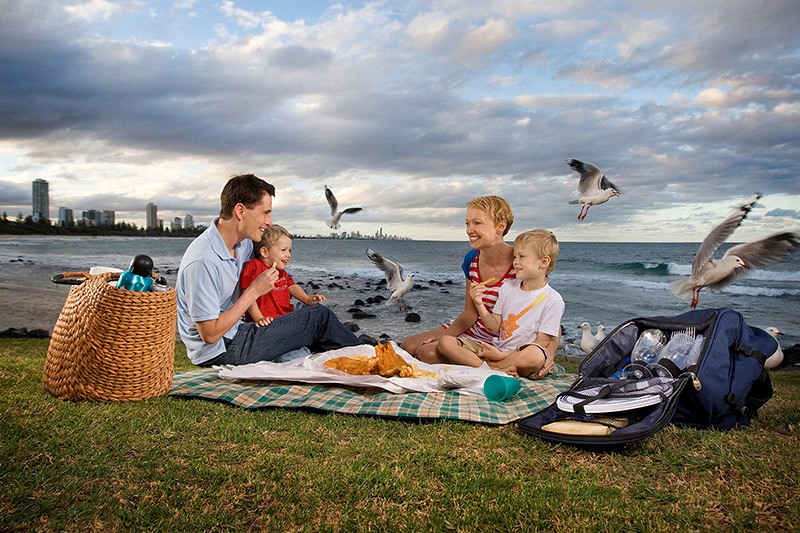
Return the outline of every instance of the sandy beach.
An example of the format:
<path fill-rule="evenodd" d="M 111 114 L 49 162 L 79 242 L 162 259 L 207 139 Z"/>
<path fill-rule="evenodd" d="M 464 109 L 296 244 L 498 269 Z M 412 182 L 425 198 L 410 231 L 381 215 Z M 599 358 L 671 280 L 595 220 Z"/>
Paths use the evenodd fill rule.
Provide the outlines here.
<path fill-rule="evenodd" d="M 0 287 L 0 297 L 3 302 L 3 311 L 0 315 L 0 332 L 10 328 L 45 329 L 51 333 L 67 296 L 69 288 L 65 286 L 55 286 L 51 289 L 35 288 L 20 288 Z"/>

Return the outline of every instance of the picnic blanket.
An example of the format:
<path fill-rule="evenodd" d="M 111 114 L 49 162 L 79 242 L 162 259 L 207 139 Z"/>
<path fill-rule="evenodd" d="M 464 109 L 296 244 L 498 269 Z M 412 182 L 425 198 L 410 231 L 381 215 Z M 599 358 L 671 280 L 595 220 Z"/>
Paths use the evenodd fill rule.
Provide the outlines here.
<path fill-rule="evenodd" d="M 319 411 L 415 420 L 438 419 L 454 419 L 492 425 L 503 425 L 536 413 L 554 402 L 557 396 L 568 388 L 575 378 L 558 365 L 547 377 L 539 380 L 521 380 L 522 388 L 516 396 L 503 402 L 494 401 L 481 396 L 465 395 L 454 391 L 438 392 L 410 392 L 398 394 L 375 388 L 364 388 L 330 384 L 299 383 L 280 381 L 257 381 L 220 378 L 218 369 L 205 369 L 175 373 L 169 396 L 219 401 L 248 409 L 273 408 L 304 409 Z"/>
<path fill-rule="evenodd" d="M 417 377 L 385 377 L 373 374 L 359 375 L 350 374 L 324 366 L 327 361 L 342 357 L 352 357 L 361 358 L 376 357 L 376 347 L 366 344 L 347 347 L 311 354 L 280 362 L 264 361 L 241 365 L 223 365 L 218 367 L 220 377 L 228 379 L 255 380 L 272 381 L 270 380 L 323 384 L 331 384 L 365 388 L 376 387 L 395 393 L 420 392 L 439 392 L 450 389 L 462 394 L 484 396 L 483 383 L 491 374 L 504 375 L 504 373 L 490 368 L 485 362 L 481 367 L 447 364 L 429 364 L 416 359 L 392 341 L 391 347 L 395 354 L 417 370 L 429 372 L 429 375 Z"/>

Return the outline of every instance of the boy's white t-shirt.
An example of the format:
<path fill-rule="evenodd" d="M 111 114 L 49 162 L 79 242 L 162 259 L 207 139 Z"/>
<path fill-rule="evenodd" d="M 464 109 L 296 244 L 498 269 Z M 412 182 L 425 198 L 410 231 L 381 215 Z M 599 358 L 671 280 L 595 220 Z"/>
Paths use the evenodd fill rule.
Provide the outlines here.
<path fill-rule="evenodd" d="M 502 315 L 502 322 L 500 331 L 494 341 L 495 346 L 502 350 L 508 351 L 516 348 L 521 345 L 534 342 L 538 332 L 556 336 L 560 333 L 560 322 L 565 309 L 565 304 L 560 294 L 547 283 L 543 288 L 532 291 L 525 291 L 521 289 L 521 280 L 511 279 L 505 282 L 500 289 L 493 313 Z"/>

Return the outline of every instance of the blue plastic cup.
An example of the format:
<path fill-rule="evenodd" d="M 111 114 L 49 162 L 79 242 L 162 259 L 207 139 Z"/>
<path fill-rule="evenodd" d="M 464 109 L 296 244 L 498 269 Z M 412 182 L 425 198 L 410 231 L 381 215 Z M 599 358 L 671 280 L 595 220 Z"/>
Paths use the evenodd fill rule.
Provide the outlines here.
<path fill-rule="evenodd" d="M 497 401 L 502 401 L 511 398 L 517 394 L 521 388 L 521 382 L 517 379 L 510 376 L 503 376 L 492 373 L 484 382 L 483 388 L 485 396 L 489 399 Z"/>

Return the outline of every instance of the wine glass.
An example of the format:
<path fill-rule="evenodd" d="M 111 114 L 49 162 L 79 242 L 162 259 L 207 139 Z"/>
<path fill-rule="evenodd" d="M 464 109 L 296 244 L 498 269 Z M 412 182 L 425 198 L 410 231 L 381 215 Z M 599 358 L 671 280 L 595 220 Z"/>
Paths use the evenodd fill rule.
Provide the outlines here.
<path fill-rule="evenodd" d="M 646 365 L 655 361 L 664 345 L 666 340 L 666 336 L 662 330 L 653 328 L 645 330 L 639 337 L 633 348 L 631 355 L 631 362 Z"/>

